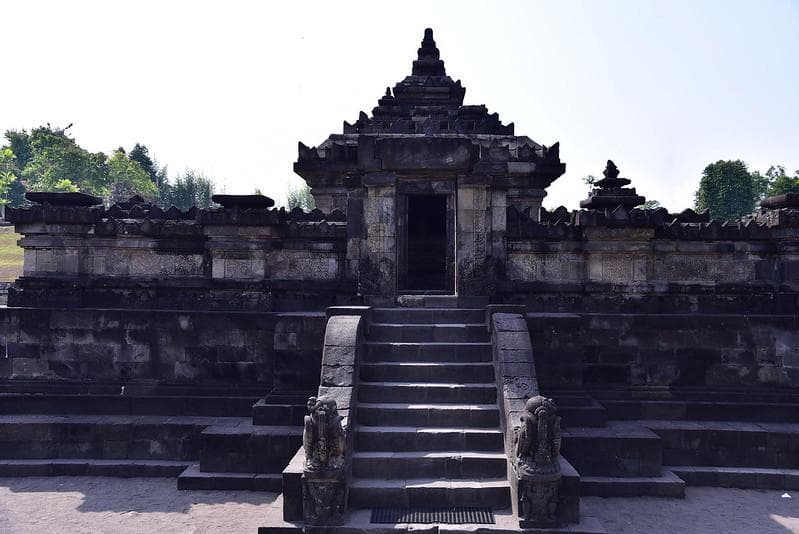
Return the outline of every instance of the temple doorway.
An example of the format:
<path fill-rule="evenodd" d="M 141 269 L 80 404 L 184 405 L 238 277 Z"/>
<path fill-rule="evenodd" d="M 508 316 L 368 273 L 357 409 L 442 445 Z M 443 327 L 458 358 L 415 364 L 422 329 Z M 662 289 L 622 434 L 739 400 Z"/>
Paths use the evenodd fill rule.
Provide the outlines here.
<path fill-rule="evenodd" d="M 448 290 L 447 277 L 447 234 L 447 195 L 409 195 L 407 207 L 407 268 L 406 287 L 411 290 Z"/>

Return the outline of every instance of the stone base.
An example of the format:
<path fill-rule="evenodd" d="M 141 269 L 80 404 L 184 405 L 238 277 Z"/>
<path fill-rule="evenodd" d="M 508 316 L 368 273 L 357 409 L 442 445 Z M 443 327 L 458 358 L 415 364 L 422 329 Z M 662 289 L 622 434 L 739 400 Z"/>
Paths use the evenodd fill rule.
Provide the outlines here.
<path fill-rule="evenodd" d="M 559 526 L 560 522 L 558 515 L 560 487 L 562 481 L 558 463 L 558 469 L 552 473 L 536 474 L 525 472 L 519 472 L 517 476 L 519 524 L 521 528 L 550 528 Z"/>
<path fill-rule="evenodd" d="M 320 473 L 303 472 L 302 479 L 303 517 L 306 523 L 312 525 L 341 525 L 345 519 L 347 496 L 347 487 L 344 472 L 327 473 L 329 472 Z"/>

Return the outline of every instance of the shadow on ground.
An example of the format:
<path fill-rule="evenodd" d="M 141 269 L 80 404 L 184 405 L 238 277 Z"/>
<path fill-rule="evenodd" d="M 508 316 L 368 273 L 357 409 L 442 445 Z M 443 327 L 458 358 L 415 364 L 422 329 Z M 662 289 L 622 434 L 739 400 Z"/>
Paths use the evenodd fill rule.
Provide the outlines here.
<path fill-rule="evenodd" d="M 5 487 L 14 493 L 50 493 L 41 500 L 44 506 L 52 494 L 65 493 L 82 493 L 82 502 L 76 509 L 81 512 L 90 512 L 187 513 L 194 505 L 223 505 L 228 503 L 245 504 L 257 506 L 272 504 L 279 494 L 268 492 L 225 491 L 184 491 L 176 489 L 176 480 L 168 478 L 146 478 L 124 479 L 109 477 L 25 477 L 21 478 L 0 478 L 0 487 Z"/>

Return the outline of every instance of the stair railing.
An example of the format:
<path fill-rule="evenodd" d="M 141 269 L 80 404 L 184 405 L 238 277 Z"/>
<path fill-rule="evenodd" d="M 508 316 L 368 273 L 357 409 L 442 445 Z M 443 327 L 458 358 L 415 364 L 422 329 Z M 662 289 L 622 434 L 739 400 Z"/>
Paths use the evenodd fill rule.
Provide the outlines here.
<path fill-rule="evenodd" d="M 308 414 L 304 419 L 303 445 L 283 472 L 283 513 L 285 521 L 303 521 L 306 525 L 330 526 L 343 524 L 346 517 L 354 435 L 357 395 L 358 370 L 370 309 L 364 306 L 331 307 L 326 310 L 327 319 L 321 365 L 320 385 L 317 394 L 308 399 Z"/>
<path fill-rule="evenodd" d="M 508 464 L 508 478 L 511 488 L 512 506 L 521 528 L 543 528 L 556 526 L 563 522 L 577 522 L 577 517 L 564 517 L 564 512 L 571 507 L 561 506 L 562 499 L 574 497 L 561 495 L 560 422 L 554 401 L 540 395 L 535 370 L 531 340 L 523 306 L 491 305 L 487 307 L 487 318 L 492 340 L 492 348 L 500 412 L 500 422 L 504 437 L 504 446 Z"/>

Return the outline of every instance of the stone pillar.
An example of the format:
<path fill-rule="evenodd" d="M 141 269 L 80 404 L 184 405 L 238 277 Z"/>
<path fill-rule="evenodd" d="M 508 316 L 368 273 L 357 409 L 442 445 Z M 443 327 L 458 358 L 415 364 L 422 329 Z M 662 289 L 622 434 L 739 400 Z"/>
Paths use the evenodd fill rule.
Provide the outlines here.
<path fill-rule="evenodd" d="M 304 519 L 309 525 L 339 525 L 344 522 L 346 510 L 347 486 L 344 471 L 327 472 L 319 473 L 306 471 L 301 475 Z"/>
<path fill-rule="evenodd" d="M 212 263 L 211 275 L 214 280 L 256 281 L 265 280 L 269 276 L 267 257 L 269 248 L 266 243 L 277 238 L 276 229 L 271 226 L 254 226 L 218 225 L 205 224 L 204 231 L 208 239 L 206 248 L 210 254 Z"/>
<path fill-rule="evenodd" d="M 504 263 L 506 251 L 505 238 L 507 223 L 507 191 L 495 189 L 491 191 L 491 217 L 490 244 L 489 248 L 491 256 Z"/>
<path fill-rule="evenodd" d="M 364 206 L 365 202 L 364 198 L 365 194 L 365 189 L 359 189 L 351 192 L 348 197 L 346 213 L 347 217 L 347 234 L 346 267 L 345 272 L 348 279 L 357 281 L 358 277 L 360 261 L 362 257 L 366 257 L 367 248 Z"/>
<path fill-rule="evenodd" d="M 342 187 L 322 187 L 318 186 L 311 189 L 311 193 L 314 199 L 316 208 L 325 213 L 329 213 L 335 210 L 346 212 L 348 195 L 346 189 Z"/>
<path fill-rule="evenodd" d="M 546 191 L 542 189 L 525 188 L 521 189 L 517 188 L 512 188 L 507 191 L 507 206 L 514 206 L 520 212 L 529 208 L 529 215 L 531 220 L 536 221 L 540 221 L 540 212 L 542 205 L 543 198 L 547 195 Z"/>
<path fill-rule="evenodd" d="M 366 238 L 365 254 L 361 258 L 359 264 L 359 292 L 363 295 L 390 297 L 395 296 L 397 275 L 396 254 L 397 232 L 396 209 L 397 198 L 396 177 L 393 173 L 370 173 L 362 179 L 367 191 L 364 201 L 364 222 Z"/>
<path fill-rule="evenodd" d="M 625 228 L 591 227 L 584 229 L 583 234 L 585 240 L 584 249 L 586 250 L 587 278 L 588 282 L 598 282 L 625 286 L 629 289 L 645 284 L 651 279 L 654 268 L 651 261 L 652 240 L 654 236 L 654 230 L 650 228 Z"/>
<path fill-rule="evenodd" d="M 93 259 L 89 253 L 86 238 L 91 229 L 91 225 L 75 224 L 17 224 L 15 230 L 24 236 L 18 241 L 23 250 L 23 276 L 77 276 L 91 272 Z"/>
<path fill-rule="evenodd" d="M 489 295 L 494 291 L 494 268 L 495 260 L 491 257 L 492 247 L 490 232 L 493 218 L 492 205 L 492 194 L 486 184 L 459 183 L 457 191 L 456 235 L 456 262 L 457 268 L 456 293 L 461 296 Z"/>

